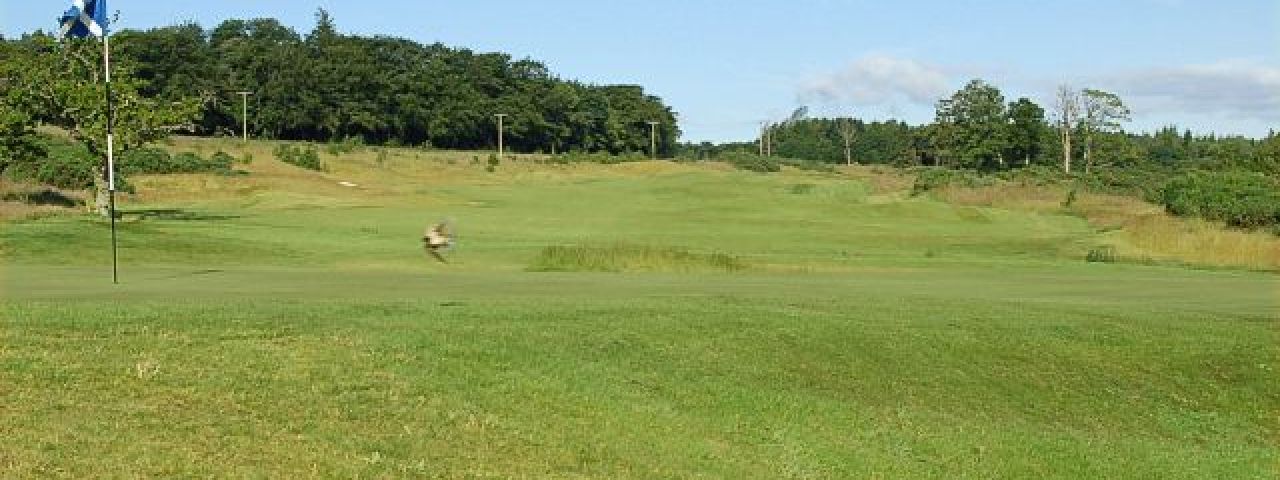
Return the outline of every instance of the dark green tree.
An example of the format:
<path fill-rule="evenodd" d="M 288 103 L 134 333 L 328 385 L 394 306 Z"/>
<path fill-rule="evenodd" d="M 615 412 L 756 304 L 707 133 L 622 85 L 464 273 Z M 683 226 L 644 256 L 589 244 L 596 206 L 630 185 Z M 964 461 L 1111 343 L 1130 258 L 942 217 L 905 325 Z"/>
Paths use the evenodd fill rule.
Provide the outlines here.
<path fill-rule="evenodd" d="M 978 169 L 990 169 L 1003 168 L 1005 164 L 1004 154 L 1007 144 L 1006 116 L 1004 98 L 998 88 L 976 78 L 951 97 L 938 103 L 936 113 L 937 123 L 946 125 L 946 135 L 938 139 L 939 144 L 957 160 L 960 166 Z"/>
<path fill-rule="evenodd" d="M 1049 127 L 1046 121 L 1044 109 L 1030 99 L 1023 97 L 1008 105 L 1008 148 L 1006 157 L 1011 161 L 1021 161 L 1023 166 L 1029 166 L 1034 159 L 1041 157 L 1044 152 L 1044 143 L 1046 135 L 1049 131 Z"/>
<path fill-rule="evenodd" d="M 66 130 L 75 141 L 84 145 L 91 155 L 99 161 L 100 174 L 94 176 L 94 185 L 97 191 L 95 208 L 105 215 L 107 211 L 106 132 L 107 123 L 104 76 L 102 72 L 101 44 L 94 40 L 65 40 L 59 43 L 46 36 L 34 36 L 21 45 L 29 50 L 10 66 L 22 72 L 10 78 L 10 87 L 26 98 L 27 106 L 39 114 L 42 121 Z M 144 82 L 132 74 L 132 63 L 123 59 L 113 63 L 113 113 L 115 125 L 115 154 L 120 155 L 165 137 L 173 130 L 190 130 L 197 111 L 196 101 L 166 101 L 145 97 L 140 93 Z"/>

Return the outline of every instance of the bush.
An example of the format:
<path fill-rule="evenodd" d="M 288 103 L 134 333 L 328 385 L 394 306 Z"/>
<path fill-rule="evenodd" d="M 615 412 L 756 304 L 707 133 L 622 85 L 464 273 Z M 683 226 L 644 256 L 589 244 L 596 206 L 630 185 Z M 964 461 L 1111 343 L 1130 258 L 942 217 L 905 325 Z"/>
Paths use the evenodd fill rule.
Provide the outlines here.
<path fill-rule="evenodd" d="M 1089 191 L 1100 193 L 1135 196 L 1159 204 L 1163 187 L 1170 179 L 1170 173 L 1157 170 L 1144 170 L 1136 168 L 1114 169 L 1096 170 L 1088 176 L 1079 176 L 1079 183 Z"/>
<path fill-rule="evenodd" d="M 88 152 L 84 146 L 48 137 L 39 137 L 35 142 L 35 146 L 30 155 L 16 156 L 9 159 L 4 172 L 8 178 L 68 189 L 81 189 L 91 187 L 99 170 L 98 163 Z"/>
<path fill-rule="evenodd" d="M 119 173 L 126 175 L 141 174 L 213 173 L 230 173 L 235 158 L 225 152 L 219 151 L 213 154 L 210 158 L 206 159 L 193 152 L 185 152 L 172 156 L 162 150 L 154 148 L 140 148 L 125 153 L 118 159 L 117 166 Z"/>
<path fill-rule="evenodd" d="M 51 156 L 35 164 L 33 171 L 29 172 L 27 177 L 41 184 L 65 188 L 80 189 L 92 187 L 99 169 L 97 163 L 93 159 L 86 156 L 73 156 L 51 155 Z"/>
<path fill-rule="evenodd" d="M 1086 261 L 1092 263 L 1114 263 L 1117 258 L 1116 252 L 1114 248 L 1110 246 L 1101 246 L 1089 250 L 1086 256 Z"/>
<path fill-rule="evenodd" d="M 602 152 L 591 153 L 571 152 L 554 155 L 548 158 L 546 162 L 552 164 L 565 165 L 583 163 L 594 163 L 598 164 L 609 165 L 650 160 L 650 158 L 642 154 L 633 152 L 618 155 L 614 155 Z"/>
<path fill-rule="evenodd" d="M 968 171 L 934 167 L 920 170 L 913 185 L 911 194 L 915 196 L 949 186 L 975 187 L 988 186 L 995 183 L 993 178 Z"/>
<path fill-rule="evenodd" d="M 234 156 L 222 151 L 216 151 L 209 159 L 209 164 L 217 168 L 219 172 L 230 172 L 232 165 L 238 162 Z"/>
<path fill-rule="evenodd" d="M 301 147 L 296 147 L 286 143 L 282 143 L 275 148 L 273 152 L 277 159 L 283 162 L 303 168 L 319 171 L 326 171 L 315 148 L 311 146 Z"/>
<path fill-rule="evenodd" d="M 739 169 L 763 173 L 779 172 L 781 169 L 781 164 L 774 158 L 756 154 L 736 152 L 727 154 L 723 157 L 724 161 Z"/>
<path fill-rule="evenodd" d="M 1182 216 L 1194 216 L 1222 222 L 1235 227 L 1251 228 L 1280 225 L 1280 184 L 1265 175 L 1249 172 L 1213 172 L 1209 173 L 1194 173 L 1173 179 L 1160 192 L 1160 203 L 1172 214 Z"/>
<path fill-rule="evenodd" d="M 789 158 L 779 158 L 778 161 L 780 164 L 795 168 L 802 170 L 811 171 L 831 173 L 836 171 L 834 165 L 827 163 L 810 160 L 795 159 Z"/>
<path fill-rule="evenodd" d="M 355 137 L 345 137 L 342 141 L 329 143 L 325 148 L 327 153 L 333 156 L 337 156 L 354 152 L 356 150 L 364 145 L 364 141 L 362 137 L 357 136 Z"/>

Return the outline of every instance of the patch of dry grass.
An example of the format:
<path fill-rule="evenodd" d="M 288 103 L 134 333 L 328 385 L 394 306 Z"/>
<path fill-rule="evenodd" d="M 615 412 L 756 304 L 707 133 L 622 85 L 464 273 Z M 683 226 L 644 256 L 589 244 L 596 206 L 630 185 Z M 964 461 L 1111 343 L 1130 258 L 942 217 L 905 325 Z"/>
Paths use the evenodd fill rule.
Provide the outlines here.
<path fill-rule="evenodd" d="M 1229 229 L 1217 224 L 1197 219 L 1181 219 L 1162 213 L 1135 216 L 1129 220 L 1122 229 L 1106 236 L 1116 248 L 1121 258 L 1180 262 L 1201 265 L 1250 268 L 1257 270 L 1280 270 L 1280 237 L 1264 232 L 1251 232 Z"/>
<path fill-rule="evenodd" d="M 914 176 L 893 168 L 881 166 L 867 166 L 855 165 L 853 166 L 838 166 L 837 171 L 845 175 L 864 182 L 871 188 L 871 193 L 875 195 L 882 195 L 909 192 L 915 180 Z"/>
<path fill-rule="evenodd" d="M 1114 247 L 1121 260 L 1172 262 L 1206 266 L 1246 268 L 1260 270 L 1280 270 L 1280 237 L 1264 232 L 1253 232 L 1230 229 L 1221 224 L 1195 219 L 1186 219 L 1169 215 L 1159 206 L 1126 196 L 1079 193 L 1070 206 L 1064 205 L 1069 190 L 1059 186 L 1038 186 L 1015 184 L 1000 184 L 978 188 L 948 187 L 935 191 L 937 198 L 958 205 L 1078 215 L 1102 232 L 1099 242 Z"/>

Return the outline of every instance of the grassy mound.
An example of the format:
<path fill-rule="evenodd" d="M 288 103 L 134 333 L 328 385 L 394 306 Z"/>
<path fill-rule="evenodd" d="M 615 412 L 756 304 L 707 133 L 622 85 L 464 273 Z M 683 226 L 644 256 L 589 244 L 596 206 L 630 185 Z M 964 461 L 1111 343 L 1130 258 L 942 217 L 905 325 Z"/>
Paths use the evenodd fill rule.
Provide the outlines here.
<path fill-rule="evenodd" d="M 541 251 L 528 270 L 542 272 L 654 272 L 739 271 L 748 267 L 742 260 L 734 256 L 722 253 L 694 253 L 683 248 L 617 243 L 604 246 L 549 246 Z"/>

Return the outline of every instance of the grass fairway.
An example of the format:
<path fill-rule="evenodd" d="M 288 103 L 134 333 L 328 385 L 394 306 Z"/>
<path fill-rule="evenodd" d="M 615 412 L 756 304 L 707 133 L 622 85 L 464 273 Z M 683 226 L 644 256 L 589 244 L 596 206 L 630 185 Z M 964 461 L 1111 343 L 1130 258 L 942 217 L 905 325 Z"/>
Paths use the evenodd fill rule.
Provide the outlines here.
<path fill-rule="evenodd" d="M 1083 262 L 1098 233 L 1076 217 L 953 205 L 879 192 L 846 177 L 788 172 L 769 176 L 667 163 L 561 166 L 504 163 L 491 175 L 462 154 L 397 151 L 330 157 L 331 173 L 308 173 L 269 160 L 269 146 L 252 144 L 257 159 L 246 176 L 137 178 L 141 193 L 122 202 L 122 285 L 111 286 L 106 223 L 82 217 L 56 217 L 6 224 L 0 232 L 4 259 L 0 338 L 0 477 L 118 477 L 769 478 L 1273 478 L 1280 460 L 1280 345 L 1275 274 Z M 426 221 L 452 217 L 461 237 L 448 265 L 428 261 L 417 240 Z M 611 272 L 573 271 L 572 251 L 606 252 Z M 554 273 L 538 263 L 549 247 L 558 247 Z M 184 140 L 176 148 L 236 147 Z"/>

